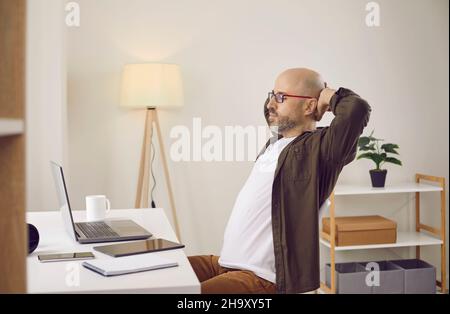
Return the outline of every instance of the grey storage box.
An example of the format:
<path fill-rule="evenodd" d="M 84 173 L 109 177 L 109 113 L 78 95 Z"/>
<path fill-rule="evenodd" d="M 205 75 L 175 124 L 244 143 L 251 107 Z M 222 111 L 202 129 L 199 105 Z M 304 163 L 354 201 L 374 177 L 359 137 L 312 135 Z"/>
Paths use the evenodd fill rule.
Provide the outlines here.
<path fill-rule="evenodd" d="M 422 260 L 418 259 L 407 259 L 405 260 L 392 260 L 391 262 L 397 265 L 403 269 L 404 273 L 404 293 L 409 294 L 436 294 L 436 271 L 435 267 Z"/>
<path fill-rule="evenodd" d="M 366 285 L 366 276 L 370 273 L 359 263 L 350 262 L 352 263 L 336 263 L 335 266 L 336 289 L 336 293 L 341 294 L 371 294 L 371 287 Z M 325 268 L 326 285 L 331 288 L 331 265 L 328 263 Z"/>
<path fill-rule="evenodd" d="M 378 274 L 369 275 L 369 278 L 373 279 L 369 281 L 379 279 L 379 282 L 372 282 L 375 284 L 371 286 L 373 294 L 404 294 L 404 270 L 397 265 L 389 261 L 376 261 L 374 262 L 362 262 L 361 264 L 366 270 L 369 263 L 376 263 L 375 267 L 368 269 L 369 272 L 373 272 L 379 270 Z"/>

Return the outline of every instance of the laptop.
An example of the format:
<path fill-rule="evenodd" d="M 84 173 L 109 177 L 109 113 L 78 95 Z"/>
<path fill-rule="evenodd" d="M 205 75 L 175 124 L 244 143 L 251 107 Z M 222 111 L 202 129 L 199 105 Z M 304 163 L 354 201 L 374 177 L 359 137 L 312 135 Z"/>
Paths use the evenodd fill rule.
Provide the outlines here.
<path fill-rule="evenodd" d="M 58 164 L 52 161 L 50 163 L 54 179 L 61 212 L 65 228 L 71 238 L 80 243 L 94 243 L 147 239 L 153 235 L 132 220 L 108 220 L 92 222 L 81 222 L 75 223 L 73 217 L 62 167 Z"/>

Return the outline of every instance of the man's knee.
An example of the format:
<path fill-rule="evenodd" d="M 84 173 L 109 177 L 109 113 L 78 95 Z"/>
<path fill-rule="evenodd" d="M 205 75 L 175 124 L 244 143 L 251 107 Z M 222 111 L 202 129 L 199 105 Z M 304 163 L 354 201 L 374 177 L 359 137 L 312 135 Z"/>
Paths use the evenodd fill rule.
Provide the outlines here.
<path fill-rule="evenodd" d="M 188 260 L 196 275 L 200 282 L 207 280 L 215 276 L 217 271 L 216 270 L 216 257 L 212 255 L 198 255 L 196 256 L 188 256 Z"/>

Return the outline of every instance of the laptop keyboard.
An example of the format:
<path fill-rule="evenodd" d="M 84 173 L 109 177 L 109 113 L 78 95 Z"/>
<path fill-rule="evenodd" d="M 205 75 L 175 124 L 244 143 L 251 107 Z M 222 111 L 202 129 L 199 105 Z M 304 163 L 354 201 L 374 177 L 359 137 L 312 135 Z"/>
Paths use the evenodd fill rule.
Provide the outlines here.
<path fill-rule="evenodd" d="M 115 232 L 112 228 L 105 223 L 103 222 L 90 222 L 88 223 L 81 223 L 77 224 L 77 226 L 83 233 L 86 237 L 91 238 L 102 238 L 115 237 L 119 237 L 119 234 Z"/>

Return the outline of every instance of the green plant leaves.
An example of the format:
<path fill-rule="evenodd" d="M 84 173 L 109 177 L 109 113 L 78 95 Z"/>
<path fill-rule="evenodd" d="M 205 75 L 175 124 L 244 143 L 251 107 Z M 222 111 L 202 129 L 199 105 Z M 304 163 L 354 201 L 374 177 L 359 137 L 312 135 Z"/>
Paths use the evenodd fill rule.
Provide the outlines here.
<path fill-rule="evenodd" d="M 378 166 L 382 161 L 383 163 L 384 159 L 382 155 L 377 154 L 373 154 L 372 159 L 377 165 Z"/>
<path fill-rule="evenodd" d="M 379 170 L 380 165 L 386 162 L 392 163 L 398 165 L 402 165 L 400 160 L 392 157 L 388 157 L 388 154 L 395 154 L 399 155 L 397 149 L 400 147 L 396 144 L 390 143 L 386 143 L 379 146 L 379 142 L 384 140 L 373 137 L 374 130 L 373 129 L 369 136 L 362 136 L 358 139 L 358 143 L 357 143 L 359 151 L 363 152 L 356 159 L 360 159 L 364 158 L 372 160 L 376 165 Z"/>
<path fill-rule="evenodd" d="M 387 162 L 399 165 L 401 166 L 402 165 L 401 161 L 393 157 L 387 157 L 385 161 L 386 162 Z"/>
<path fill-rule="evenodd" d="M 371 141 L 369 137 L 360 137 L 358 141 L 358 148 L 362 151 L 372 151 L 376 149 L 374 143 L 370 144 Z"/>
<path fill-rule="evenodd" d="M 370 142 L 370 138 L 368 137 L 360 137 L 358 141 L 358 145 L 360 148 L 363 147 L 367 146 Z"/>
<path fill-rule="evenodd" d="M 363 151 L 371 151 L 375 150 L 375 145 L 373 144 L 369 146 L 360 147 L 360 150 Z"/>
<path fill-rule="evenodd" d="M 384 161 L 384 160 L 383 156 L 375 153 L 369 152 L 368 153 L 364 153 L 358 156 L 357 159 L 359 159 L 364 158 L 369 159 L 375 162 L 377 166 L 377 170 L 379 167 L 380 163 Z"/>
<path fill-rule="evenodd" d="M 365 158 L 369 159 L 373 159 L 373 157 L 375 154 L 370 152 L 368 153 L 364 153 L 358 156 L 357 159 Z"/>
<path fill-rule="evenodd" d="M 381 147 L 384 151 L 388 153 L 399 154 L 396 150 L 396 149 L 400 147 L 396 144 L 386 143 L 388 144 L 383 144 Z"/>

